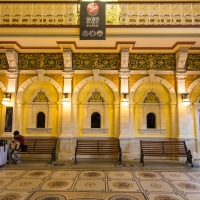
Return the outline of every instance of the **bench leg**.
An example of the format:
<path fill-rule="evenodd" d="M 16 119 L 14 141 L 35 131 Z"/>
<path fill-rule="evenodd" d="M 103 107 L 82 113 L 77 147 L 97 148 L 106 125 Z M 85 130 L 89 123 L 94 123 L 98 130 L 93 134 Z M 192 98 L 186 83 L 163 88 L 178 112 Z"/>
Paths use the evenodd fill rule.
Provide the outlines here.
<path fill-rule="evenodd" d="M 122 164 L 122 154 L 119 154 L 119 160 L 118 158 L 119 164 Z"/>
<path fill-rule="evenodd" d="M 189 150 L 186 152 L 188 153 L 187 156 L 186 164 L 189 164 L 187 163 L 191 164 L 191 167 L 193 167 L 192 156 L 191 151 Z"/>
<path fill-rule="evenodd" d="M 191 164 L 191 167 L 193 167 L 192 157 L 187 157 L 186 164 Z"/>
<path fill-rule="evenodd" d="M 75 164 L 74 162 L 75 166 L 77 163 L 76 152 L 75 154 Z"/>
<path fill-rule="evenodd" d="M 56 160 L 56 148 L 55 147 L 52 149 L 51 156 L 50 164 L 52 164 L 52 162 Z"/>
<path fill-rule="evenodd" d="M 144 155 L 141 153 L 140 159 L 140 163 L 143 163 L 143 166 L 145 166 L 144 163 Z"/>

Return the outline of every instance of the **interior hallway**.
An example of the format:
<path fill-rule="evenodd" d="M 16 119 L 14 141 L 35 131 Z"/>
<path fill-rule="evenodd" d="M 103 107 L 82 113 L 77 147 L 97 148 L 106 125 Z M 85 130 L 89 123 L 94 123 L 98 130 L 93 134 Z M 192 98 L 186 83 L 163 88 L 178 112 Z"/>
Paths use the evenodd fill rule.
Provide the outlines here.
<path fill-rule="evenodd" d="M 90 161 L 80 160 L 76 166 L 72 161 L 57 161 L 52 164 L 48 164 L 48 161 L 28 161 L 22 160 L 22 163 L 18 164 L 5 165 L 0 167 L 0 200 L 9 200 L 13 199 L 18 200 L 98 200 L 200 200 L 200 162 L 194 162 L 194 167 L 192 168 L 179 161 L 146 161 L 146 166 L 142 167 L 138 161 L 127 163 L 120 165 L 116 162 L 105 161 Z"/>

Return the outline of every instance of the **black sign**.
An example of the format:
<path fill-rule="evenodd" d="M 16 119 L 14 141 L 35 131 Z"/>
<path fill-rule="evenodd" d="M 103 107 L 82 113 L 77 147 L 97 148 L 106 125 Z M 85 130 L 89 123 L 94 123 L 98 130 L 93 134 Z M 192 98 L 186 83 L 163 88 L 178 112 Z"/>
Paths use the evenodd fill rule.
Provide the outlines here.
<path fill-rule="evenodd" d="M 105 40 L 106 36 L 105 21 L 105 2 L 99 2 L 101 1 L 95 2 L 96 1 L 92 2 L 81 2 L 80 22 L 80 40 Z"/>
<path fill-rule="evenodd" d="M 6 107 L 6 111 L 5 122 L 5 132 L 12 132 L 12 124 L 13 112 L 13 108 L 11 107 Z"/>

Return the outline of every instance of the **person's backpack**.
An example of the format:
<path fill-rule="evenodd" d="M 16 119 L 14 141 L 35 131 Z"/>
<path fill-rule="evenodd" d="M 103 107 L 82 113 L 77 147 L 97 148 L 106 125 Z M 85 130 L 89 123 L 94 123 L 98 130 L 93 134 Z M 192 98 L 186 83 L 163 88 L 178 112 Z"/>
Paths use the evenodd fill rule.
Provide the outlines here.
<path fill-rule="evenodd" d="M 4 146 L 4 150 L 5 152 L 5 147 L 7 143 L 7 140 L 1 139 L 0 140 L 0 146 Z"/>

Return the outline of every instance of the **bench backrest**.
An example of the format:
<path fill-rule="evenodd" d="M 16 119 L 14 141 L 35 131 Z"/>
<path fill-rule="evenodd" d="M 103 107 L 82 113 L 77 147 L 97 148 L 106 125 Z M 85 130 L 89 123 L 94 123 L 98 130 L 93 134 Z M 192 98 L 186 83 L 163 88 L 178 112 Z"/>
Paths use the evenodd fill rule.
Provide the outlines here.
<path fill-rule="evenodd" d="M 53 138 L 47 139 L 49 138 L 43 139 L 32 139 L 29 138 L 25 139 L 25 144 L 28 145 L 27 152 L 33 152 L 38 153 L 36 152 L 41 153 L 49 153 L 53 150 L 52 149 L 56 147 L 57 142 L 57 138 Z"/>
<path fill-rule="evenodd" d="M 147 153 L 164 154 L 185 154 L 187 153 L 187 149 L 185 141 L 140 141 L 140 144 L 141 150 L 144 154 Z"/>
<path fill-rule="evenodd" d="M 185 141 L 164 141 L 163 144 L 164 148 L 164 152 L 167 153 L 174 153 L 183 154 L 187 153 L 187 149 Z"/>
<path fill-rule="evenodd" d="M 98 154 L 102 154 L 112 152 L 121 151 L 120 144 L 119 140 L 117 139 L 109 139 L 95 140 L 91 140 L 79 139 L 77 140 L 76 151 L 81 152 L 79 151 L 92 152 Z"/>

